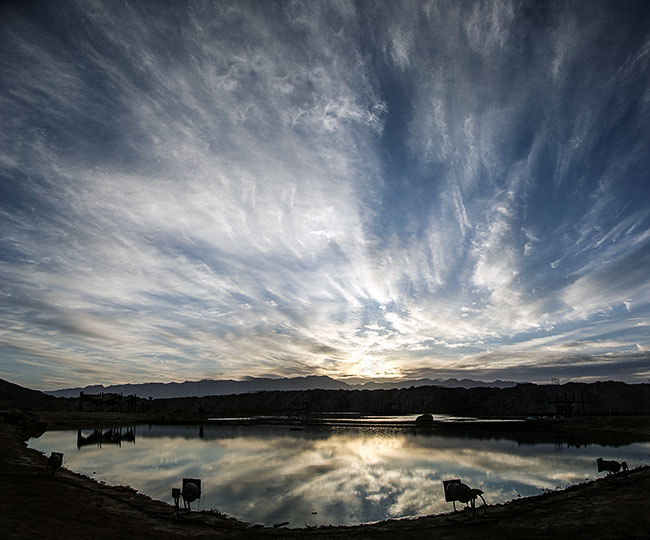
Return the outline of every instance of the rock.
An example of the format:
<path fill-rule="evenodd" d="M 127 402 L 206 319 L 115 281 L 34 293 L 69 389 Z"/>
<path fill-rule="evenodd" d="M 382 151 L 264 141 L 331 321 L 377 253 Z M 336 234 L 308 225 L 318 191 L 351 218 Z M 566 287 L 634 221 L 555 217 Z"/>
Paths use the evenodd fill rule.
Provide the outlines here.
<path fill-rule="evenodd" d="M 433 416 L 430 414 L 424 414 L 419 416 L 418 416 L 415 421 L 417 425 L 428 425 L 433 424 L 434 420 Z"/>

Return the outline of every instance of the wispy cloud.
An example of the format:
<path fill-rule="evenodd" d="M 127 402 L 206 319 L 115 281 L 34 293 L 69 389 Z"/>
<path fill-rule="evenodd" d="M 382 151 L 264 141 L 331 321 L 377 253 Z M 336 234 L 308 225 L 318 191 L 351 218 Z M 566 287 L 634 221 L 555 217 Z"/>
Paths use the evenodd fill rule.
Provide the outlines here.
<path fill-rule="evenodd" d="M 650 39 L 633 12 L 546 6 L 533 13 L 510 2 L 463 4 L 267 3 L 191 3 L 180 6 L 120 5 L 97 1 L 80 4 L 49 2 L 42 17 L 30 5 L 2 8 L 0 119 L 0 154 L 2 233 L 0 347 L 8 361 L 0 367 L 0 376 L 42 388 L 74 383 L 254 375 L 259 373 L 398 376 L 416 372 L 482 374 L 500 366 L 500 354 L 521 378 L 563 357 L 531 345 L 547 341 L 557 348 L 579 342 L 594 364 L 611 366 L 610 351 L 620 355 L 621 377 L 633 380 L 644 376 L 634 356 L 625 365 L 625 351 L 647 347 L 648 339 L 635 324 L 649 315 L 650 210 L 647 203 L 647 83 Z M 600 44 L 612 26 L 624 30 L 621 42 L 605 49 Z M 599 337 L 629 328 L 626 338 Z"/>

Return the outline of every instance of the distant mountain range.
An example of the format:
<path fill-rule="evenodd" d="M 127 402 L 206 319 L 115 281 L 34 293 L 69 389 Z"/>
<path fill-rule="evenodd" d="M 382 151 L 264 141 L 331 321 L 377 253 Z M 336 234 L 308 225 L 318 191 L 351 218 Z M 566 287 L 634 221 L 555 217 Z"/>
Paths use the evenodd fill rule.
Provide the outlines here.
<path fill-rule="evenodd" d="M 121 393 L 125 395 L 136 395 L 143 398 L 158 398 L 197 397 L 232 394 L 240 394 L 264 391 L 283 391 L 321 389 L 348 390 L 363 390 L 392 389 L 427 386 L 435 386 L 461 388 L 490 387 L 495 388 L 505 388 L 515 386 L 516 382 L 499 380 L 492 382 L 485 382 L 466 379 L 458 380 L 454 378 L 443 380 L 427 378 L 394 382 L 379 382 L 371 381 L 361 384 L 351 384 L 325 376 L 308 376 L 292 378 L 249 378 L 240 381 L 232 380 L 207 380 L 164 383 L 149 383 L 114 385 L 107 386 L 97 385 L 62 389 L 43 392 L 49 395 L 59 397 L 78 397 L 81 391 L 93 394 L 102 392 Z"/>

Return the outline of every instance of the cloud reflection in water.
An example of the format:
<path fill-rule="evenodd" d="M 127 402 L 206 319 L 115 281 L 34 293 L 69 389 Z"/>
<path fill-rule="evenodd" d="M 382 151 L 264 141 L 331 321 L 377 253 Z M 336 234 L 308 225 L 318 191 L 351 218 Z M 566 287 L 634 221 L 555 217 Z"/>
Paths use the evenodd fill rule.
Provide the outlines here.
<path fill-rule="evenodd" d="M 49 432 L 29 442 L 31 446 L 46 452 L 53 450 L 64 451 L 66 466 L 73 469 L 113 484 L 129 485 L 153 497 L 171 502 L 170 489 L 180 485 L 182 477 L 200 477 L 203 485 L 201 508 L 216 508 L 240 519 L 268 524 L 289 521 L 292 526 L 356 523 L 450 511 L 442 493 L 442 479 L 458 477 L 470 485 L 484 490 L 489 503 L 501 502 L 596 477 L 595 459 L 600 456 L 627 460 L 631 467 L 641 464 L 650 455 L 650 443 L 635 443 L 615 448 L 596 445 L 573 447 L 558 439 L 520 441 L 502 438 L 445 437 L 385 428 L 359 428 L 309 429 L 294 433 L 280 427 L 205 427 L 202 439 L 197 426 L 138 426 L 134 445 L 75 448 L 77 431 Z"/>

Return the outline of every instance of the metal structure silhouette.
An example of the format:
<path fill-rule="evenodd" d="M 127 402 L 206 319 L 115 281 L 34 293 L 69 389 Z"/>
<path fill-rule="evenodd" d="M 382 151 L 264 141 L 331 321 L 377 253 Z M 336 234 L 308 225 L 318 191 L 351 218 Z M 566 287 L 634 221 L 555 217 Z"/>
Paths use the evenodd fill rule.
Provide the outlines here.
<path fill-rule="evenodd" d="M 196 500 L 200 500 L 201 496 L 201 479 L 183 478 L 182 482 L 181 495 L 183 499 L 186 511 L 190 512 L 190 504 Z"/>
<path fill-rule="evenodd" d="M 472 515 L 484 515 L 486 511 L 486 502 L 483 496 L 483 491 L 475 488 L 471 488 L 467 485 L 462 483 L 460 479 L 443 480 L 443 487 L 445 495 L 445 501 L 453 503 L 454 513 L 456 510 L 455 501 L 467 504 L 466 507 L 470 508 Z M 482 504 L 477 507 L 476 502 L 480 498 Z"/>
<path fill-rule="evenodd" d="M 58 469 L 62 466 L 64 453 L 58 452 L 51 452 L 47 462 L 47 472 L 54 475 Z"/>
<path fill-rule="evenodd" d="M 596 459 L 597 465 L 597 469 L 599 473 L 606 471 L 608 475 L 615 474 L 622 470 L 624 472 L 628 472 L 628 466 L 626 461 L 619 462 L 614 460 L 605 460 L 601 458 Z"/>

